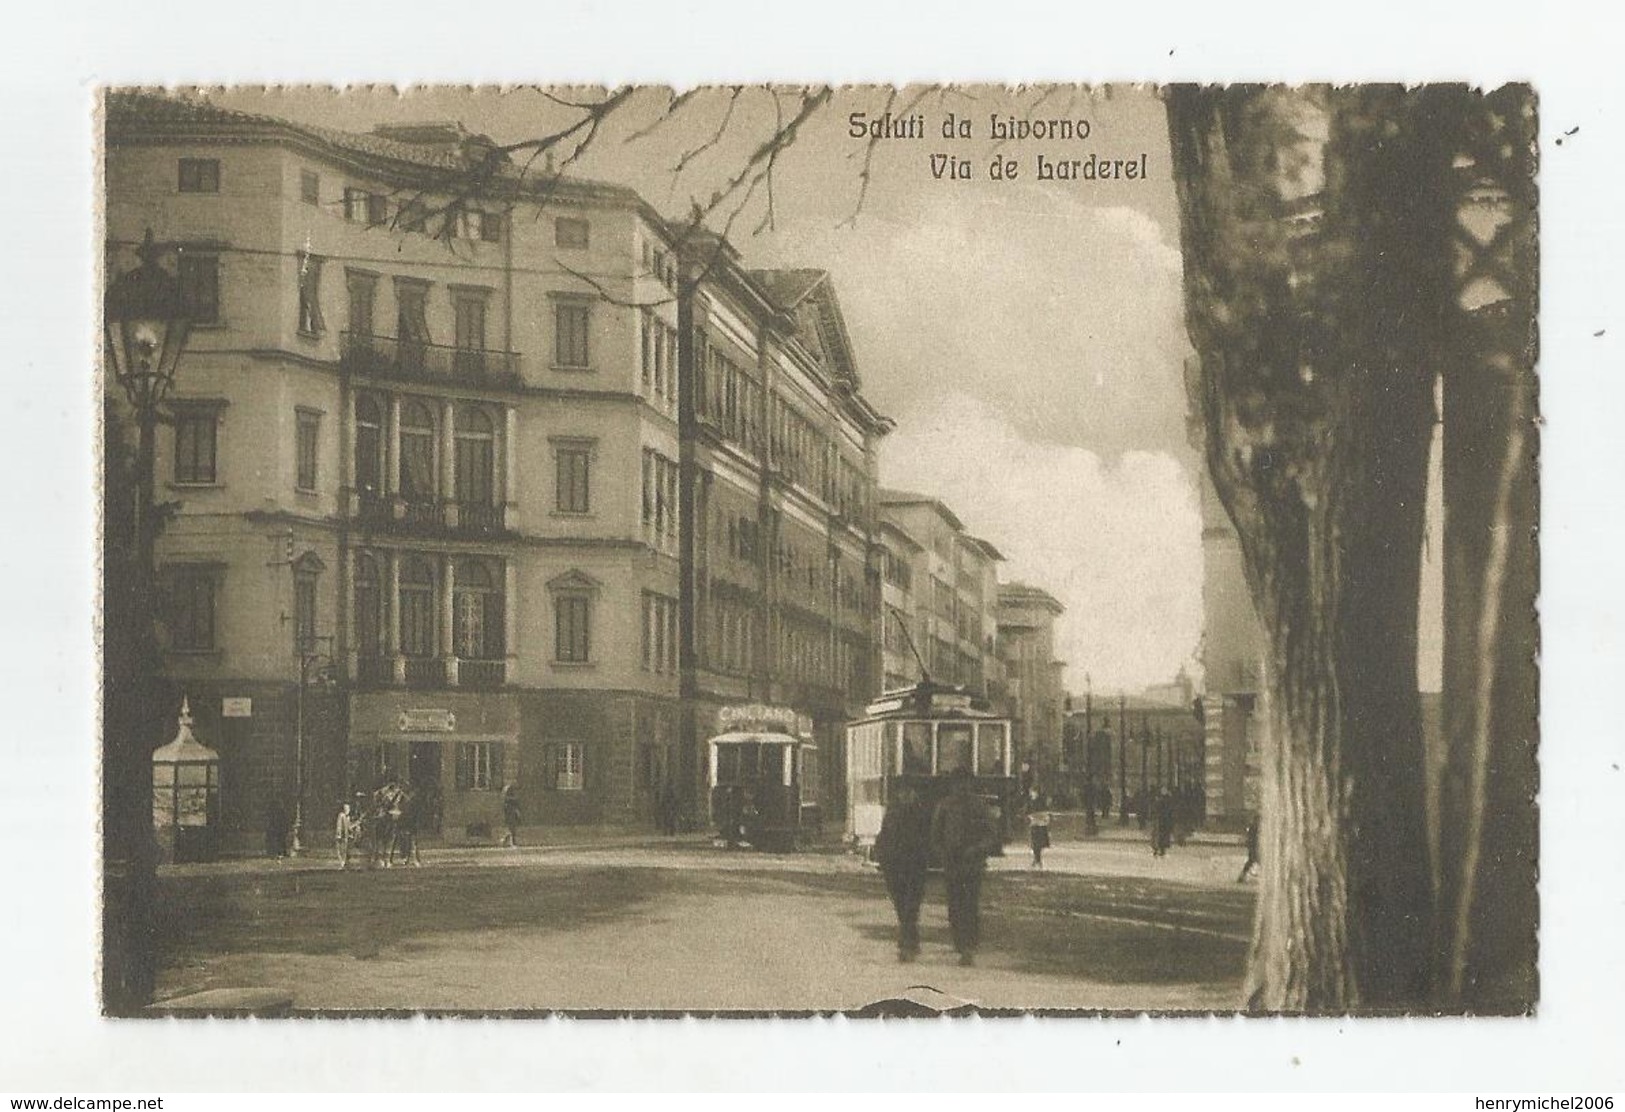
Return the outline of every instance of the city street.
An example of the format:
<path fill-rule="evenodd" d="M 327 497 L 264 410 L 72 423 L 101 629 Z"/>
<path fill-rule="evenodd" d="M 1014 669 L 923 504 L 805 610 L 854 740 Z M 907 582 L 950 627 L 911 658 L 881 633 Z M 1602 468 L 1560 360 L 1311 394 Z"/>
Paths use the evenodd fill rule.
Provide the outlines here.
<path fill-rule="evenodd" d="M 772 855 L 725 851 L 697 841 L 612 846 L 430 851 L 424 868 L 340 872 L 329 858 L 242 861 L 167 870 L 162 880 L 160 1000 L 211 988 L 271 988 L 292 995 L 295 1010 L 851 1011 L 928 986 L 949 998 L 990 1009 L 1229 1010 L 1236 1006 L 1253 902 L 1252 887 L 1234 883 L 1242 854 L 1234 844 L 1190 844 L 1154 860 L 1143 841 L 1118 838 L 1054 846 L 1040 873 L 1018 846 L 994 863 L 984 890 L 984 947 L 976 967 L 959 968 L 949 942 L 940 877 L 932 880 L 923 922 L 925 949 L 917 964 L 899 965 L 894 956 L 894 921 L 878 872 L 843 853 Z"/>

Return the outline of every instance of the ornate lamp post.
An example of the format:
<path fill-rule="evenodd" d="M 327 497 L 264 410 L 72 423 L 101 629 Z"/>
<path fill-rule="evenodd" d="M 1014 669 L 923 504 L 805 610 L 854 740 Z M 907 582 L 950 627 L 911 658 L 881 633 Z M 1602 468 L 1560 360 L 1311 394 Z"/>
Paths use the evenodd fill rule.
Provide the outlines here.
<path fill-rule="evenodd" d="M 292 822 L 290 851 L 293 856 L 298 856 L 303 852 L 304 800 L 306 789 L 306 765 L 305 720 L 306 692 L 314 684 L 327 690 L 336 683 L 334 663 L 330 652 L 318 651 L 317 644 L 324 643 L 331 649 L 333 635 L 315 635 L 299 646 L 299 675 L 296 693 L 296 711 L 295 734 L 296 745 L 294 810 Z"/>
<path fill-rule="evenodd" d="M 163 739 L 157 733 L 161 717 L 152 703 L 159 695 L 158 661 L 148 656 L 155 615 L 154 520 L 153 486 L 156 431 L 190 328 L 178 280 L 158 262 L 165 250 L 155 243 L 150 228 L 138 253 L 142 264 L 111 282 L 104 293 L 105 359 L 135 414 L 139 432 L 132 550 L 126 554 L 108 553 L 109 563 L 122 557 L 129 562 L 133 595 L 120 604 L 129 608 L 128 641 L 109 640 L 108 645 L 144 653 L 140 661 L 128 661 L 134 682 L 108 691 L 121 706 L 107 706 L 103 744 L 104 817 L 103 1002 L 109 1013 L 130 1014 L 150 1002 L 154 977 L 152 910 L 156 849 L 152 817 L 152 754 Z"/>

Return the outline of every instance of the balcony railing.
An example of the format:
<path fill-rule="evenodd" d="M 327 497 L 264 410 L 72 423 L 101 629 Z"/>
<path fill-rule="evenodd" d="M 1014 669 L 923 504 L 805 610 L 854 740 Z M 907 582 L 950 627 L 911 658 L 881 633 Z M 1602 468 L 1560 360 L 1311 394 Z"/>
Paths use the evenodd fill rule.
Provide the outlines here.
<path fill-rule="evenodd" d="M 357 659 L 357 671 L 356 678 L 358 685 L 365 687 L 380 687 L 390 685 L 393 681 L 393 662 L 391 658 L 380 656 L 372 657 L 362 656 Z"/>
<path fill-rule="evenodd" d="M 507 532 L 505 504 L 473 503 L 469 502 L 447 503 L 432 499 L 408 499 L 398 495 L 363 491 L 358 493 L 355 504 L 355 521 L 365 529 L 382 530 L 396 529 L 478 537 L 498 537 Z"/>
<path fill-rule="evenodd" d="M 520 382 L 519 353 L 461 347 L 453 347 L 388 337 L 352 334 L 343 334 L 342 362 L 346 370 L 354 373 L 413 381 L 452 382 L 483 386 L 514 387 Z"/>
<path fill-rule="evenodd" d="M 405 682 L 407 687 L 417 689 L 445 687 L 446 670 L 445 662 L 437 657 L 406 657 L 405 662 Z"/>
<path fill-rule="evenodd" d="M 458 662 L 458 676 L 459 686 L 472 689 L 485 690 L 499 688 L 505 683 L 506 662 L 502 660 L 477 660 L 463 659 Z"/>

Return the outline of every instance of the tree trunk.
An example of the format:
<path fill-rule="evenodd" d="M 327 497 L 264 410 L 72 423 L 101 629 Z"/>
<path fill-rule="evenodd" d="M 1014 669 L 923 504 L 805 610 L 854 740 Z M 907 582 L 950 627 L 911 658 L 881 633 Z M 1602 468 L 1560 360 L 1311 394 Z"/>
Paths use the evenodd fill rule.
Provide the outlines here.
<path fill-rule="evenodd" d="M 1249 1006 L 1272 1011 L 1331 1012 L 1406 1008 L 1428 999 L 1431 880 L 1427 853 L 1421 722 L 1416 680 L 1417 603 L 1427 452 L 1433 418 L 1432 370 L 1451 290 L 1447 233 L 1449 154 L 1439 91 L 1381 86 L 1291 88 L 1170 89 L 1168 108 L 1182 223 L 1188 329 L 1199 356 L 1190 381 L 1193 404 L 1204 420 L 1209 471 L 1237 529 L 1249 583 L 1266 634 L 1265 715 L 1261 791 L 1263 870 L 1247 989 Z"/>
<path fill-rule="evenodd" d="M 1445 639 L 1443 715 L 1446 755 L 1440 794 L 1440 888 L 1435 929 L 1436 1002 L 1442 1009 L 1502 1013 L 1528 1011 L 1536 1000 L 1537 861 L 1536 762 L 1538 683 L 1535 599 L 1537 586 L 1535 316 L 1535 105 L 1528 86 L 1509 86 L 1487 96 L 1465 99 L 1455 152 L 1457 317 L 1444 364 Z"/>

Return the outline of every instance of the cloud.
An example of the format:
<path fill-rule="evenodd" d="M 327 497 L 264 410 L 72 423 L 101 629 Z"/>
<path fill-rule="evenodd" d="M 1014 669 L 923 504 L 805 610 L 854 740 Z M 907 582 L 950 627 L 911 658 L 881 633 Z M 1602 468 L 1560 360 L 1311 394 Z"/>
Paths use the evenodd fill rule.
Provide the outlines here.
<path fill-rule="evenodd" d="M 972 532 L 993 542 L 1007 557 L 1000 580 L 1023 580 L 1051 591 L 1068 609 L 1057 625 L 1057 655 L 1067 661 L 1068 688 L 1081 691 L 1088 673 L 1097 691 L 1135 688 L 1170 679 L 1196 650 L 1202 623 L 1201 522 L 1190 472 L 1169 452 L 1128 451 L 1112 462 L 1081 446 L 1038 442 L 1025 437 L 1011 420 L 974 395 L 956 390 L 916 399 L 882 447 L 881 473 L 884 484 L 932 493 L 950 506 Z"/>

